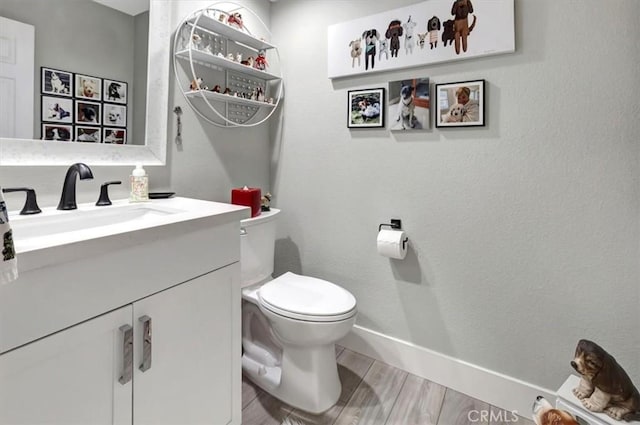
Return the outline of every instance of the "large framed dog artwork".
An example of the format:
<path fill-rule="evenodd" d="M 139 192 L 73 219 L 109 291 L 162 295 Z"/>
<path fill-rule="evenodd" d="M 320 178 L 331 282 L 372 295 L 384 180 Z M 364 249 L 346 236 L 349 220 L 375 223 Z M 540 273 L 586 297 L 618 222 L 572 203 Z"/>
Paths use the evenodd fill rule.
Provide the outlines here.
<path fill-rule="evenodd" d="M 485 80 L 476 80 L 474 81 L 469 81 L 441 84 L 436 84 L 436 127 L 462 127 L 485 126 Z"/>
<path fill-rule="evenodd" d="M 423 67 L 430 64 L 467 59 L 483 56 L 515 52 L 514 0 L 429 0 L 336 24 L 330 25 L 328 29 L 328 78 L 335 78 L 413 67 Z"/>
<path fill-rule="evenodd" d="M 384 88 L 376 88 L 372 89 L 365 89 L 348 91 L 348 128 L 380 128 L 384 127 Z"/>

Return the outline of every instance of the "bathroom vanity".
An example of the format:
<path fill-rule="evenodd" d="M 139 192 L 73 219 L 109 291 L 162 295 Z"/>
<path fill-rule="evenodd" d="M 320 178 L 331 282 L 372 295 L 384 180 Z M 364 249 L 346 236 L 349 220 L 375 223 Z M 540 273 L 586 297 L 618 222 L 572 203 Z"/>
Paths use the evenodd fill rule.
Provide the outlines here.
<path fill-rule="evenodd" d="M 240 220 L 249 216 L 249 208 L 183 198 L 175 198 L 138 204 L 117 201 L 109 208 L 83 204 L 74 212 L 44 209 L 43 214 L 29 217 L 11 216 L 19 267 L 19 279 L 0 287 L 0 424 L 172 424 L 185 423 L 240 424 L 241 385 L 240 296 Z"/>

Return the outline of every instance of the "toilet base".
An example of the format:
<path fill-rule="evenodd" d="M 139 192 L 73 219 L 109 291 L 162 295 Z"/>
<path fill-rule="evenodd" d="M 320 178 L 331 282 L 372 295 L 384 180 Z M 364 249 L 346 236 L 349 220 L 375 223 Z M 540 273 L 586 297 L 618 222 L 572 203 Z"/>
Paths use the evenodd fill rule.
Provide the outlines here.
<path fill-rule="evenodd" d="M 314 414 L 322 413 L 335 405 L 341 395 L 341 385 L 337 370 L 337 364 L 335 354 L 335 347 L 333 343 L 311 348 L 298 348 L 294 346 L 283 347 L 281 366 L 264 366 L 247 355 L 243 355 L 243 372 L 251 381 L 270 394 L 295 408 Z"/>

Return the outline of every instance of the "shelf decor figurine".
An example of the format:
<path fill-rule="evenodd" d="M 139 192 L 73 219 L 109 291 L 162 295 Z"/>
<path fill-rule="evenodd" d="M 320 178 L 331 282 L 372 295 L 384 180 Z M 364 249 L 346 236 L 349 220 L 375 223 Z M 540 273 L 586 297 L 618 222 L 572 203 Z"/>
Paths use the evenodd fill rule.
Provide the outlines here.
<path fill-rule="evenodd" d="M 239 12 L 235 12 L 235 13 L 230 14 L 228 18 L 227 19 L 227 24 L 237 29 L 242 30 L 244 29 L 243 24 L 242 16 Z"/>
<path fill-rule="evenodd" d="M 264 49 L 260 49 L 256 58 L 254 61 L 254 67 L 257 69 L 264 71 L 269 65 L 265 55 L 267 55 L 266 54 Z"/>
<path fill-rule="evenodd" d="M 195 91 L 200 90 L 203 85 L 203 81 L 201 77 L 200 79 L 199 77 L 191 81 L 190 86 L 190 90 Z"/>
<path fill-rule="evenodd" d="M 635 420 L 640 418 L 640 394 L 625 371 L 610 354 L 594 342 L 582 339 L 578 342 L 571 366 L 581 375 L 580 383 L 573 391 L 574 395 L 581 401 L 585 408 L 593 412 L 603 412 L 615 420 Z"/>

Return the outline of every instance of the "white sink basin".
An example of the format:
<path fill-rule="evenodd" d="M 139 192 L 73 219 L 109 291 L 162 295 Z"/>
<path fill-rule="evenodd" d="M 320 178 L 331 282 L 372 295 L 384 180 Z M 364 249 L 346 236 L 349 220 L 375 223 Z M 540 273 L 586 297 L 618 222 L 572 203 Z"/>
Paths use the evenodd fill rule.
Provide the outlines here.
<path fill-rule="evenodd" d="M 156 233 L 162 231 L 163 227 L 171 224 L 231 213 L 240 209 L 238 206 L 186 198 L 177 197 L 169 199 L 155 200 L 143 203 L 130 203 L 126 200 L 114 201 L 112 206 L 96 206 L 92 204 L 80 204 L 76 210 L 60 211 L 52 207 L 43 209 L 43 213 L 27 216 L 20 216 L 17 211 L 9 214 L 17 254 L 43 250 L 47 248 L 60 247 L 67 245 L 154 228 Z"/>

